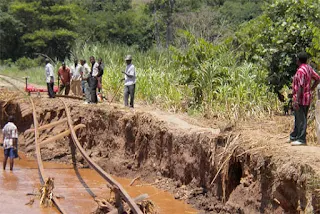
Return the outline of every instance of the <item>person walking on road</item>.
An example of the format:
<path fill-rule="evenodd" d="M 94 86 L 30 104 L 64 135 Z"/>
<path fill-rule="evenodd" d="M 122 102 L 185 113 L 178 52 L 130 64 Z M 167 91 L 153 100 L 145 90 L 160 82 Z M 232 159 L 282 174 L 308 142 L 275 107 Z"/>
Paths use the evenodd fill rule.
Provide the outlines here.
<path fill-rule="evenodd" d="M 82 91 L 85 96 L 85 104 L 88 104 L 90 101 L 90 90 L 89 86 L 88 81 L 90 74 L 90 68 L 86 61 L 82 59 L 80 62 L 82 66 L 80 70 L 81 78 Z"/>
<path fill-rule="evenodd" d="M 14 123 L 14 117 L 10 115 L 8 118 L 8 122 L 4 127 L 2 131 L 3 135 L 3 145 L 4 151 L 3 170 L 7 169 L 6 168 L 7 160 L 9 157 L 10 161 L 10 168 L 11 172 L 13 170 L 14 162 L 14 158 L 17 158 L 18 156 L 18 151 L 17 153 L 18 145 L 18 133 L 16 125 Z"/>
<path fill-rule="evenodd" d="M 98 81 L 97 77 L 99 73 L 99 66 L 98 62 L 95 61 L 95 57 L 91 56 L 90 59 L 91 65 L 92 63 L 91 71 L 89 79 L 90 97 L 90 103 L 96 103 L 98 102 L 97 97 L 97 87 Z"/>
<path fill-rule="evenodd" d="M 299 66 L 293 78 L 292 88 L 293 100 L 293 104 L 295 120 L 294 125 L 294 131 L 290 135 L 291 145 L 296 146 L 302 145 L 306 145 L 307 118 L 309 107 L 311 103 L 312 97 L 312 93 L 320 82 L 320 76 L 313 70 L 311 66 L 307 64 L 308 54 L 304 52 L 300 52 L 297 57 L 297 65 Z"/>
<path fill-rule="evenodd" d="M 70 68 L 65 65 L 65 62 L 62 62 L 62 66 L 59 68 L 58 73 L 58 77 L 61 81 L 60 80 L 59 94 L 62 94 L 63 90 L 64 88 L 65 90 L 65 95 L 68 95 L 70 90 L 70 85 L 71 75 Z"/>
<path fill-rule="evenodd" d="M 71 89 L 72 93 L 76 96 L 80 96 L 81 94 L 81 76 L 80 72 L 81 64 L 78 64 L 78 59 L 74 60 L 74 64 L 71 68 Z"/>
<path fill-rule="evenodd" d="M 48 94 L 49 98 L 55 98 L 54 87 L 54 70 L 52 64 L 51 64 L 49 59 L 44 60 L 46 61 L 45 71 L 46 79 Z"/>
<path fill-rule="evenodd" d="M 130 107 L 133 108 L 134 108 L 134 97 L 135 93 L 136 75 L 135 67 L 132 63 L 132 57 L 131 55 L 127 55 L 125 59 L 127 65 L 125 71 L 121 72 L 125 74 L 124 81 L 125 81 L 124 86 L 125 84 L 124 93 L 124 104 L 125 106 L 129 106 L 128 103 L 129 95 L 130 97 Z"/>

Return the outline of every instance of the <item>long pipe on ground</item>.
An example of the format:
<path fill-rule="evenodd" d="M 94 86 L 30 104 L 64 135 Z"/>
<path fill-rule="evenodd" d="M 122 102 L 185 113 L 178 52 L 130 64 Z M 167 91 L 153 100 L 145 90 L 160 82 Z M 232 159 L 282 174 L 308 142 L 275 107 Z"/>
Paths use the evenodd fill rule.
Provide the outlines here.
<path fill-rule="evenodd" d="M 121 185 L 108 174 L 98 165 L 88 156 L 78 140 L 78 139 L 74 130 L 70 111 L 66 103 L 62 100 L 61 100 L 65 106 L 66 111 L 66 115 L 68 119 L 68 124 L 71 131 L 71 135 L 74 142 L 76 146 L 79 150 L 82 155 L 86 160 L 90 166 L 94 169 L 110 184 L 115 187 L 119 189 L 120 194 L 127 203 L 133 212 L 135 214 L 143 214 L 142 212 L 134 201 L 128 194 Z"/>

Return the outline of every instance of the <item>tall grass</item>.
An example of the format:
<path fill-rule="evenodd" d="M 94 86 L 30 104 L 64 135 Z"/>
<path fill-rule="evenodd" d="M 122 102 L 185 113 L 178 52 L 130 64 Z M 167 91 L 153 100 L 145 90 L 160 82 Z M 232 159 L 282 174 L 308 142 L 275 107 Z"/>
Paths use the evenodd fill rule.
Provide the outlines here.
<path fill-rule="evenodd" d="M 270 114 L 276 110 L 279 105 L 276 96 L 268 91 L 268 87 L 266 83 L 267 72 L 253 64 L 237 62 L 233 53 L 224 46 L 212 46 L 202 41 L 193 40 L 193 44 L 188 44 L 189 49 L 178 49 L 180 51 L 152 49 L 146 52 L 142 52 L 137 49 L 138 48 L 112 44 L 85 44 L 77 43 L 73 49 L 71 59 L 66 60 L 67 65 L 71 65 L 74 58 L 85 59 L 88 63 L 90 55 L 98 58 L 102 58 L 105 65 L 103 80 L 103 94 L 110 99 L 115 96 L 114 101 L 122 101 L 123 82 L 121 80 L 125 76 L 120 72 L 124 70 L 126 65 L 124 59 L 127 54 L 133 55 L 133 63 L 136 68 L 137 74 L 136 97 L 138 102 L 145 104 L 152 104 L 174 112 L 181 111 L 192 113 L 196 112 L 208 115 L 226 118 L 236 118 L 258 117 Z M 0 68 L 0 73 L 19 77 L 30 76 L 29 81 L 36 84 L 45 85 L 44 66 L 32 69 L 20 70 L 14 66 Z M 194 89 L 200 89 L 202 93 L 201 96 L 202 101 L 201 105 L 195 105 L 194 99 L 195 99 Z M 193 81 L 188 83 L 181 81 L 190 75 L 193 76 Z M 60 65 L 58 63 L 54 65 L 56 72 Z"/>
<path fill-rule="evenodd" d="M 180 86 L 177 84 L 177 80 L 172 70 L 167 51 L 158 51 L 154 49 L 144 52 L 140 52 L 134 47 L 130 47 L 118 45 L 110 44 L 103 45 L 99 44 L 92 45 L 84 44 L 85 45 L 77 44 L 72 55 L 76 58 L 80 59 L 81 58 L 88 60 L 91 55 L 97 58 L 102 58 L 105 65 L 103 79 L 103 88 L 105 95 L 113 97 L 120 87 L 120 93 L 117 93 L 115 100 L 121 100 L 123 96 L 122 93 L 122 88 L 123 82 L 120 81 L 125 76 L 120 72 L 125 70 L 126 65 L 124 59 L 126 55 L 130 54 L 134 57 L 132 63 L 136 66 L 137 77 L 136 94 L 137 100 L 146 104 L 156 104 L 163 108 L 169 109 L 174 111 L 181 110 L 181 101 L 185 94 L 191 93 L 189 92 L 187 87 Z"/>

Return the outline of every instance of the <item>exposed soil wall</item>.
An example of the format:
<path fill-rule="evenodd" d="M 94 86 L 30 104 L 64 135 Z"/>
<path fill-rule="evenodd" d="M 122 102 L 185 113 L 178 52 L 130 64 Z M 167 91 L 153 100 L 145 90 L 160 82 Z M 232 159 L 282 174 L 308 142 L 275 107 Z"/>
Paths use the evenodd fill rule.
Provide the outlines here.
<path fill-rule="evenodd" d="M 319 199 L 317 195 L 312 195 L 307 187 L 308 177 L 315 172 L 310 166 L 293 162 L 283 162 L 277 158 L 249 151 L 246 145 L 232 130 L 222 132 L 218 135 L 207 131 L 197 131 L 182 129 L 162 121 L 148 113 L 127 111 L 122 109 L 112 108 L 102 110 L 97 106 L 86 106 L 72 105 L 71 111 L 75 124 L 85 124 L 86 128 L 77 131 L 78 138 L 89 155 L 108 172 L 119 176 L 132 177 L 140 175 L 143 179 L 174 193 L 176 198 L 185 200 L 206 213 L 297 213 L 304 211 L 316 213 L 319 206 Z M 86 166 L 84 160 L 77 154 L 73 155 L 70 148 L 71 139 L 67 138 L 58 142 L 47 144 L 41 151 L 44 159 L 62 161 L 72 163 L 75 159 L 78 165 Z M 39 108 L 40 125 L 55 121 L 66 116 L 61 105 L 43 102 Z M 34 154 L 33 134 L 25 134 L 22 147 L 29 154 Z M 18 119 L 22 131 L 32 127 L 32 118 L 29 113 Z M 43 131 L 39 137 L 58 134 L 66 128 L 66 124 Z"/>

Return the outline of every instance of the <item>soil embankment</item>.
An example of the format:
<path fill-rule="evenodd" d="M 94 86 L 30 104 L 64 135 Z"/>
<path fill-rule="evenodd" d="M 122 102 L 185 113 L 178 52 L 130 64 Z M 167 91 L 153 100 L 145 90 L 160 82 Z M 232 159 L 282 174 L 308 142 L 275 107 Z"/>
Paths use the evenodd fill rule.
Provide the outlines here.
<path fill-rule="evenodd" d="M 261 125 L 255 124 L 248 126 L 202 128 L 188 123 L 178 117 L 154 111 L 138 110 L 133 111 L 113 105 L 100 104 L 96 105 L 84 105 L 77 101 L 68 101 L 75 124 L 85 124 L 86 128 L 77 131 L 78 138 L 89 155 L 108 172 L 118 176 L 133 178 L 139 176 L 143 179 L 175 194 L 175 198 L 185 200 L 204 212 L 209 213 L 296 213 L 302 211 L 319 213 L 319 202 L 316 172 L 318 172 L 320 160 L 320 147 L 306 147 L 294 148 L 286 144 L 286 133 L 291 129 L 287 126 L 290 122 L 288 118 L 281 118 L 281 124 L 286 124 L 286 127 L 279 126 L 277 121 L 268 121 Z M 67 138 L 58 142 L 46 144 L 42 150 L 43 159 L 71 163 L 75 160 L 86 167 L 85 161 L 78 155 L 73 156 L 69 144 L 71 140 Z M 44 98 L 37 100 L 40 125 L 59 120 L 65 113 L 61 104 L 48 99 Z M 15 108 L 22 109 L 23 114 L 16 110 L 21 131 L 32 127 L 31 113 L 25 110 L 24 104 L 20 104 Z M 24 134 L 23 150 L 30 155 L 34 154 L 33 139 L 33 134 Z M 63 131 L 62 126 L 57 126 L 43 132 L 40 136 L 54 135 Z"/>

